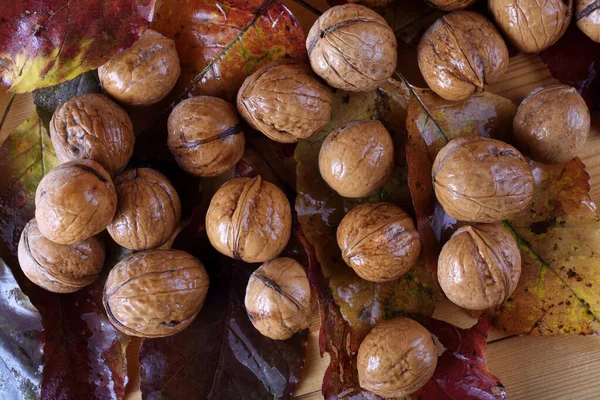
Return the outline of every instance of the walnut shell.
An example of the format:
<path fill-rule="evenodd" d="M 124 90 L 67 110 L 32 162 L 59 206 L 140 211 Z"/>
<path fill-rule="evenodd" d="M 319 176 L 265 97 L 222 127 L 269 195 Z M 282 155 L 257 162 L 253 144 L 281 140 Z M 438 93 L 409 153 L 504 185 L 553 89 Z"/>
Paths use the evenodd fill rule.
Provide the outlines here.
<path fill-rule="evenodd" d="M 275 185 L 258 176 L 254 178 L 237 178 L 229 180 L 216 192 L 211 201 L 206 217 L 206 226 L 208 237 L 214 248 L 224 255 L 250 263 L 268 261 L 278 256 L 288 243 L 291 233 L 291 208 L 288 200 L 283 192 Z"/>
<path fill-rule="evenodd" d="M 384 18 L 369 8 L 354 4 L 346 4 L 332 7 L 319 17 L 310 30 L 306 40 L 306 44 L 312 69 L 332 87 L 349 91 L 368 91 L 378 87 L 391 77 L 396 68 L 397 62 L 397 42 L 394 31 L 390 28 Z"/>
<path fill-rule="evenodd" d="M 308 278 L 304 267 L 294 259 L 288 258 L 277 258 L 263 264 L 251 275 L 246 290 L 245 305 L 249 318 L 256 329 L 263 335 L 275 340 L 284 340 L 292 337 L 294 333 L 307 328 L 310 322 L 313 305 Z"/>
<path fill-rule="evenodd" d="M 237 107 L 240 114 L 250 126 L 264 134 L 272 140 L 282 143 L 294 143 L 302 139 L 306 139 L 318 132 L 330 122 L 332 97 L 331 91 L 316 78 L 312 74 L 309 66 L 304 64 L 292 61 L 275 61 L 259 69 L 245 80 L 237 95 Z"/>
<path fill-rule="evenodd" d="M 240 120 L 234 107 L 229 103 L 219 98 L 207 96 L 197 96 L 182 101 L 172 111 L 168 120 L 168 146 L 179 166 L 185 171 L 192 175 L 204 177 L 218 176 L 234 166 L 242 157 L 245 145 L 245 138 Z"/>
<path fill-rule="evenodd" d="M 516 288 L 521 272 L 521 255 L 516 241 L 512 234 L 499 224 L 477 224 L 470 226 L 464 226 L 455 232 L 444 246 L 439 256 L 438 265 L 438 279 L 441 287 L 449 300 L 463 308 L 471 310 L 483 310 L 503 304 Z"/>
<path fill-rule="evenodd" d="M 448 215 L 458 220 L 485 223 L 497 222 L 520 212 L 528 206 L 533 195 L 534 183 L 531 167 L 520 152 L 512 146 L 497 140 L 477 136 L 473 137 L 460 137 L 452 140 L 439 152 L 433 164 L 432 175 L 435 192 L 438 200 Z"/>
<path fill-rule="evenodd" d="M 151 29 L 147 29 L 142 35 L 130 48 L 126 49 L 103 65 L 98 68 L 99 79 L 104 90 L 112 97 L 121 103 L 137 106 L 154 104 L 165 98 L 175 85 L 181 73 L 179 59 L 174 41 Z"/>
<path fill-rule="evenodd" d="M 21 235 L 18 247 L 18 257 L 20 266 L 27 278 L 37 285 L 49 291 L 57 293 L 69 293 L 74 292 L 94 282 L 99 276 L 104 264 L 105 256 L 105 250 L 103 242 L 95 236 L 71 245 L 64 245 L 55 243 L 44 237 L 40 231 L 36 220 L 32 219 L 25 227 Z"/>
<path fill-rule="evenodd" d="M 430 6 L 435 7 L 444 11 L 452 11 L 464 9 L 474 4 L 476 0 L 425 0 Z"/>
<path fill-rule="evenodd" d="M 429 87 L 444 99 L 454 101 L 463 100 L 484 89 L 484 85 L 498 81 L 508 67 L 509 57 L 507 46 L 498 31 L 488 19 L 477 13 L 469 11 L 455 11 L 440 18 L 428 29 L 419 42 L 418 51 L 418 62 L 420 70 Z"/>
<path fill-rule="evenodd" d="M 337 243 L 341 250 L 344 261 L 363 279 L 374 282 L 384 282 L 397 279 L 413 268 L 419 257 L 421 250 L 419 235 L 410 216 L 399 207 L 392 204 L 380 202 L 382 203 L 367 203 L 356 206 L 343 218 L 337 230 Z"/>
<path fill-rule="evenodd" d="M 545 1 L 531 0 L 489 0 L 489 8 L 497 24 L 511 43 L 518 49 L 525 53 L 538 53 L 548 48 L 558 41 L 567 30 L 573 14 L 573 0 L 549 0 Z"/>
<path fill-rule="evenodd" d="M 135 139 L 132 123 L 127 113 L 105 95 L 92 93 L 73 97 L 58 107 L 54 113 L 50 122 L 50 134 L 58 160 L 64 162 L 80 159 L 91 159 L 99 163 L 114 177 L 123 170 L 133 154 Z"/>
<path fill-rule="evenodd" d="M 522 150 L 529 151 L 534 160 L 547 164 L 553 164 L 567 162 L 574 158 L 583 147 L 589 134 L 591 123 L 589 110 L 584 100 L 574 88 L 560 83 L 536 89 L 529 94 L 520 105 L 513 122 L 513 133 L 516 140 Z"/>
<path fill-rule="evenodd" d="M 437 365 L 438 355 L 438 350 L 435 342 L 428 330 L 414 320 L 407 318 L 396 318 L 378 323 L 365 338 L 359 348 L 357 359 L 358 377 L 360 386 L 364 389 L 386 398 L 404 398 L 422 387 L 432 377 Z"/>
<path fill-rule="evenodd" d="M 176 230 L 181 218 L 181 205 L 179 197 L 175 189 L 164 175 L 154 170 L 147 168 L 139 168 L 126 171 L 117 177 L 115 184 L 118 202 L 116 214 L 107 228 L 109 233 L 115 242 L 126 248 L 136 250 L 144 250 L 159 247 L 169 240 Z"/>
<path fill-rule="evenodd" d="M 120 331 L 128 335 L 152 338 L 169 336 L 181 331 L 191 324 L 203 306 L 209 286 L 209 278 L 203 265 L 199 260 L 184 251 L 174 250 L 150 250 L 136 253 L 120 261 L 111 271 L 106 281 L 103 293 L 103 303 L 109 320 Z"/>
<path fill-rule="evenodd" d="M 594 0 L 577 0 L 575 5 L 576 9 L 575 13 L 576 23 L 580 30 L 588 36 L 592 40 L 600 44 L 600 4 Z"/>
<path fill-rule="evenodd" d="M 59 165 L 42 178 L 36 190 L 35 201 L 36 208 L 35 215 L 39 229 L 45 237 L 56 243 L 72 245 L 85 240 L 103 231 L 108 225 L 115 214 L 117 203 L 116 192 L 112 181 L 107 171 L 99 164 L 92 160 L 76 160 Z"/>
<path fill-rule="evenodd" d="M 343 197 L 358 198 L 370 196 L 379 190 L 391 174 L 394 162 L 394 146 L 391 136 L 381 122 L 374 120 L 364 120 L 348 122 L 329 134 L 323 143 L 319 155 L 319 169 L 322 177 L 329 186 Z"/>

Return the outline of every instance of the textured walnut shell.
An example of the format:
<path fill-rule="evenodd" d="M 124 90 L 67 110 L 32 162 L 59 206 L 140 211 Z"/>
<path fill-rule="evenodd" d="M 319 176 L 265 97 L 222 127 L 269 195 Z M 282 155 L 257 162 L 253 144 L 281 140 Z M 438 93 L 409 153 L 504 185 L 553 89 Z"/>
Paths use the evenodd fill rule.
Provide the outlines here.
<path fill-rule="evenodd" d="M 283 143 L 294 143 L 302 139 L 308 138 L 322 129 L 330 121 L 332 96 L 331 91 L 316 78 L 312 74 L 309 66 L 304 64 L 292 61 L 277 61 L 261 68 L 245 80 L 237 95 L 237 107 L 240 114 L 253 128 L 261 132 L 271 139 Z"/>
<path fill-rule="evenodd" d="M 401 208 L 389 203 L 366 203 L 354 207 L 342 220 L 337 230 L 337 243 L 341 250 L 344 261 L 363 279 L 374 282 L 384 282 L 394 280 L 402 276 L 414 266 L 419 257 L 421 250 L 421 245 L 418 234 L 413 221 Z"/>
<path fill-rule="evenodd" d="M 147 29 L 139 39 L 130 48 L 126 49 L 106 63 L 98 68 L 98 72 L 101 85 L 108 94 L 119 102 L 130 105 L 148 105 L 156 103 L 164 98 L 174 87 L 181 72 L 179 60 L 174 41 L 151 29 Z"/>
<path fill-rule="evenodd" d="M 275 340 L 284 340 L 292 337 L 294 333 L 307 328 L 310 322 L 311 312 L 313 306 L 309 283 L 304 267 L 294 259 L 288 258 L 278 258 L 262 264 L 251 276 L 246 289 L 245 304 L 248 315 L 254 326 L 261 334 Z"/>
<path fill-rule="evenodd" d="M 349 3 L 359 4 L 367 7 L 376 8 L 381 8 L 386 6 L 390 4 L 396 0 L 348 0 L 348 4 Z"/>
<path fill-rule="evenodd" d="M 117 203 L 116 192 L 112 181 L 107 171 L 99 164 L 92 160 L 76 160 L 59 165 L 42 178 L 36 190 L 35 201 L 36 208 L 35 215 L 39 229 L 45 237 L 56 243 L 72 245 L 94 236 L 106 228 L 115 214 Z"/>
<path fill-rule="evenodd" d="M 576 23 L 580 30 L 586 34 L 591 39 L 596 42 L 600 43 L 600 2 L 593 0 L 575 0 L 576 4 L 576 9 L 575 13 Z"/>
<path fill-rule="evenodd" d="M 127 113 L 105 95 L 93 93 L 89 93 L 80 96 L 72 97 L 56 109 L 50 122 L 50 134 L 58 160 L 64 162 L 80 159 L 91 159 L 99 163 L 114 177 L 126 166 L 133 153 L 135 138 L 131 121 Z"/>
<path fill-rule="evenodd" d="M 365 389 L 385 398 L 404 398 L 422 387 L 432 377 L 437 365 L 438 355 L 438 350 L 435 342 L 428 330 L 414 320 L 407 318 L 396 318 L 378 323 L 365 338 L 359 348 L 357 359 L 358 377 L 360 386 Z"/>
<path fill-rule="evenodd" d="M 477 224 L 470 226 L 464 226 L 457 230 L 443 247 L 438 260 L 438 278 L 441 288 L 450 300 L 461 307 L 471 310 L 483 310 L 503 304 L 516 288 L 521 272 L 521 256 L 517 243 L 512 234 L 497 223 L 492 224 Z"/>
<path fill-rule="evenodd" d="M 519 50 L 526 53 L 538 53 L 548 48 L 558 41 L 567 30 L 573 14 L 573 0 L 549 0 L 545 1 L 531 0 L 489 0 L 489 8 L 497 24 L 511 43 Z"/>
<path fill-rule="evenodd" d="M 358 198 L 369 196 L 381 188 L 392 172 L 394 160 L 394 150 L 392 138 L 386 129 L 378 120 L 364 120 L 362 121 L 352 121 L 343 125 L 329 134 L 323 143 L 319 155 L 319 169 L 322 177 L 329 186 L 343 197 Z"/>
<path fill-rule="evenodd" d="M 216 192 L 211 201 L 206 217 L 206 226 L 208 237 L 214 248 L 224 255 L 250 263 L 263 262 L 270 260 L 278 256 L 288 243 L 291 233 L 291 207 L 284 193 L 276 186 L 258 176 L 254 178 L 236 178 L 227 182 Z"/>
<path fill-rule="evenodd" d="M 219 98 L 207 96 L 197 96 L 180 102 L 173 110 L 168 119 L 168 146 L 178 164 L 182 169 L 190 174 L 203 177 L 218 176 L 234 166 L 242 157 L 245 145 L 245 139 L 240 120 L 234 107 L 229 103 Z"/>
<path fill-rule="evenodd" d="M 513 134 L 522 151 L 529 151 L 533 159 L 548 164 L 553 164 L 566 162 L 574 158 L 583 147 L 590 132 L 590 112 L 585 102 L 576 89 L 566 85 L 557 84 L 535 89 L 523 100 L 513 121 Z"/>
<path fill-rule="evenodd" d="M 109 233 L 115 242 L 126 248 L 136 250 L 144 250 L 159 247 L 169 240 L 177 228 L 181 218 L 181 206 L 179 196 L 174 188 L 165 176 L 158 172 L 148 168 L 140 168 L 127 171 L 117 177 L 115 184 L 118 202 L 116 214 L 107 228 Z"/>
<path fill-rule="evenodd" d="M 368 91 L 376 88 L 385 82 L 395 71 L 397 63 L 397 43 L 394 31 L 390 28 L 385 19 L 374 11 L 366 7 L 354 4 L 346 4 L 331 8 L 318 18 L 310 30 L 306 40 L 306 44 L 312 69 L 332 87 L 349 91 Z"/>
<path fill-rule="evenodd" d="M 440 18 L 428 29 L 419 42 L 418 51 L 418 62 L 420 70 L 429 87 L 444 99 L 454 101 L 466 99 L 474 93 L 484 90 L 484 85 L 498 81 L 507 69 L 509 58 L 507 46 L 498 31 L 490 21 L 480 14 L 469 11 L 455 11 Z"/>
<path fill-rule="evenodd" d="M 531 167 L 520 152 L 512 146 L 497 140 L 481 137 L 462 137 L 451 140 L 438 154 L 433 164 L 432 175 L 436 197 L 448 215 L 458 220 L 485 223 L 497 222 L 520 212 L 528 206 L 533 195 L 534 185 Z"/>
<path fill-rule="evenodd" d="M 105 257 L 105 250 L 103 242 L 95 236 L 73 245 L 64 245 L 55 243 L 44 237 L 40 231 L 36 220 L 32 219 L 25 227 L 21 235 L 18 247 L 18 257 L 20 266 L 27 278 L 37 285 L 49 291 L 57 293 L 69 293 L 74 292 L 92 283 L 98 278 L 103 266 Z"/>
<path fill-rule="evenodd" d="M 209 286 L 209 278 L 202 263 L 196 258 L 185 252 L 177 250 L 149 250 L 134 254 L 120 261 L 111 271 L 106 281 L 103 293 L 103 303 L 109 320 L 117 329 L 128 335 L 152 338 L 169 336 L 179 332 L 189 326 L 202 308 Z"/>
<path fill-rule="evenodd" d="M 435 7 L 444 11 L 452 11 L 464 9 L 471 6 L 477 0 L 425 0 L 430 6 Z"/>

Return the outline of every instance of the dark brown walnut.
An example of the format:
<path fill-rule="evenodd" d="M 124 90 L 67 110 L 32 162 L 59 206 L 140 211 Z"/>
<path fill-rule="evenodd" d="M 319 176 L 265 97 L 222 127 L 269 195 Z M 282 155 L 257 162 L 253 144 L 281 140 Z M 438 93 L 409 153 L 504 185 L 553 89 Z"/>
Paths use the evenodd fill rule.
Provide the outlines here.
<path fill-rule="evenodd" d="M 117 177 L 115 184 L 118 202 L 116 214 L 107 228 L 113 240 L 123 247 L 135 250 L 144 250 L 159 247 L 169 240 L 178 227 L 181 217 L 181 206 L 178 194 L 166 177 L 157 171 L 147 168 L 139 168 L 127 171 Z"/>
<path fill-rule="evenodd" d="M 324 85 L 313 75 L 308 65 L 292 61 L 276 61 L 261 68 L 245 80 L 237 95 L 237 107 L 240 114 L 250 126 L 264 134 L 271 139 L 281 143 L 294 143 L 302 139 L 307 139 L 322 129 L 330 121 L 331 111 L 332 94 L 328 87 Z"/>
<path fill-rule="evenodd" d="M 407 318 L 395 318 L 378 323 L 365 338 L 359 348 L 357 359 L 358 377 L 360 386 L 364 389 L 386 398 L 404 398 L 422 387 L 433 376 L 438 360 L 438 348 L 434 339 L 428 330 L 414 320 Z"/>
<path fill-rule="evenodd" d="M 208 237 L 213 247 L 221 253 L 229 257 L 251 263 L 268 261 L 278 256 L 288 243 L 291 233 L 291 208 L 288 200 L 283 192 L 275 185 L 258 176 L 254 178 L 238 178 L 232 179 L 226 183 L 216 192 L 211 201 L 206 217 L 206 226 Z"/>
<path fill-rule="evenodd" d="M 88 93 L 68 100 L 56 109 L 50 122 L 50 134 L 57 157 L 61 163 L 79 159 L 92 159 L 101 164 L 109 173 L 113 177 L 123 170 L 133 153 L 135 138 L 131 121 L 127 113 L 105 95 L 93 93 Z"/>
<path fill-rule="evenodd" d="M 519 50 L 526 53 L 538 53 L 548 48 L 558 41 L 567 30 L 573 14 L 573 0 L 549 0 L 545 1 L 533 0 L 489 0 L 489 8 L 497 24 L 511 43 Z"/>
<path fill-rule="evenodd" d="M 343 218 L 337 230 L 337 243 L 341 250 L 344 261 L 363 279 L 374 282 L 384 282 L 397 279 L 413 268 L 419 257 L 421 250 L 421 245 L 418 233 L 410 216 L 399 207 L 392 204 L 383 203 L 367 203 L 356 206 Z"/>
<path fill-rule="evenodd" d="M 294 333 L 309 327 L 314 304 L 311 296 L 310 287 L 304 267 L 294 259 L 288 258 L 278 258 L 262 264 L 251 276 L 246 289 L 245 304 L 248 315 L 254 326 L 261 334 L 275 340 L 284 340 L 292 337 Z"/>
<path fill-rule="evenodd" d="M 100 82 L 104 90 L 112 97 L 121 103 L 136 106 L 148 105 L 156 103 L 164 98 L 174 87 L 181 72 L 178 55 L 174 41 L 151 29 L 147 29 L 141 37 L 130 48 L 126 49 L 106 63 L 98 68 Z"/>
<path fill-rule="evenodd" d="M 103 266 L 105 257 L 105 250 L 103 242 L 95 236 L 72 245 L 64 245 L 55 243 L 44 237 L 40 231 L 36 220 L 32 219 L 25 227 L 21 235 L 18 247 L 18 257 L 20 266 L 27 278 L 37 285 L 49 291 L 57 293 L 69 293 L 74 292 L 92 283 L 98 278 Z"/>
<path fill-rule="evenodd" d="M 597 0 L 576 0 L 576 8 L 575 15 L 576 23 L 580 30 L 586 34 L 591 39 L 596 42 L 600 43 L 600 2 Z"/>
<path fill-rule="evenodd" d="M 39 229 L 45 237 L 56 243 L 72 245 L 94 236 L 106 228 L 115 214 L 117 203 L 116 192 L 112 181 L 107 171 L 99 164 L 92 160 L 76 160 L 59 165 L 42 178 L 37 188 L 35 198 L 35 216 Z"/>
<path fill-rule="evenodd" d="M 425 0 L 429 5 L 445 11 L 452 11 L 464 9 L 474 4 L 476 0 Z"/>
<path fill-rule="evenodd" d="M 353 3 L 358 4 L 369 7 L 376 8 L 381 8 L 386 6 L 390 4 L 396 0 L 348 0 L 348 3 Z"/>
<path fill-rule="evenodd" d="M 229 103 L 219 98 L 207 96 L 197 96 L 180 102 L 172 111 L 168 120 L 168 146 L 179 166 L 185 171 L 192 175 L 204 177 L 218 176 L 234 166 L 242 157 L 245 145 L 245 138 L 240 120 L 234 107 Z"/>
<path fill-rule="evenodd" d="M 553 164 L 567 162 L 574 158 L 583 147 L 588 137 L 590 130 L 590 112 L 585 102 L 575 88 L 561 84 L 557 84 L 535 89 L 523 100 L 513 121 L 513 134 L 521 149 L 530 153 L 534 160 L 548 164 Z"/>
<path fill-rule="evenodd" d="M 511 145 L 492 139 L 476 136 L 472 137 L 460 137 L 452 140 L 439 152 L 434 162 L 432 172 L 433 181 L 436 197 L 447 213 L 456 220 L 485 223 L 498 222 L 522 211 L 529 205 L 533 194 L 534 182 L 530 165 L 519 151 Z"/>
<path fill-rule="evenodd" d="M 109 320 L 116 328 L 127 335 L 151 338 L 170 336 L 181 331 L 191 324 L 203 306 L 209 287 L 209 278 L 203 265 L 199 260 L 185 252 L 177 250 L 149 250 L 134 254 L 120 261 L 111 271 L 106 281 L 103 293 L 103 303 Z"/>
<path fill-rule="evenodd" d="M 352 121 L 343 125 L 329 134 L 323 143 L 319 155 L 319 169 L 322 177 L 329 186 L 343 197 L 352 198 L 368 197 L 378 191 L 389 177 L 393 169 L 394 153 L 392 138 L 384 126 L 377 120 L 363 120 L 361 121 Z"/>
<path fill-rule="evenodd" d="M 306 40 L 306 44 L 312 69 L 332 87 L 349 91 L 368 91 L 376 88 L 385 82 L 395 71 L 397 63 L 397 42 L 394 32 L 387 23 L 384 18 L 369 8 L 355 4 L 346 4 L 332 7 L 319 17 L 310 30 Z"/>
<path fill-rule="evenodd" d="M 444 99 L 454 101 L 462 100 L 470 97 L 473 93 L 482 91 L 486 84 L 497 82 L 508 68 L 509 56 L 507 46 L 498 31 L 488 19 L 477 13 L 469 11 L 455 11 L 440 18 L 428 29 L 421 39 L 418 48 L 418 62 L 420 70 L 429 87 Z"/>
<path fill-rule="evenodd" d="M 462 227 L 452 235 L 441 251 L 438 262 L 438 280 L 442 289 L 450 301 L 468 310 L 483 310 L 503 304 L 516 288 L 521 272 L 521 255 L 516 241 L 512 234 L 499 224 L 478 224 Z"/>

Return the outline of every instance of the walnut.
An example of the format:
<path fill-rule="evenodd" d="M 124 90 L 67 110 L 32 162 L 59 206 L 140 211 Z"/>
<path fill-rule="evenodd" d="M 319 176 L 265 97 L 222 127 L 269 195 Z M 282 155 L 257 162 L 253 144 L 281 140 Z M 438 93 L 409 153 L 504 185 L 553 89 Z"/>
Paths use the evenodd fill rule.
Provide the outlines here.
<path fill-rule="evenodd" d="M 600 2 L 593 0 L 576 0 L 576 9 L 575 13 L 576 23 L 580 30 L 586 34 L 589 38 L 598 43 L 600 43 Z"/>
<path fill-rule="evenodd" d="M 118 202 L 116 214 L 107 228 L 109 233 L 115 242 L 126 248 L 136 250 L 144 250 L 159 247 L 169 240 L 176 230 L 181 218 L 181 206 L 179 196 L 174 188 L 165 176 L 158 172 L 148 168 L 139 168 L 127 171 L 116 178 L 115 183 Z"/>
<path fill-rule="evenodd" d="M 400 208 L 392 204 L 380 202 L 382 203 L 367 203 L 356 206 L 343 218 L 337 230 L 337 243 L 341 250 L 344 261 L 363 279 L 374 282 L 384 282 L 397 279 L 413 268 L 421 253 L 421 245 L 418 233 L 411 217 Z"/>
<path fill-rule="evenodd" d="M 489 0 L 489 8 L 494 17 L 497 24 L 511 43 L 518 49 L 525 53 L 538 53 L 548 48 L 558 41 L 567 30 L 573 14 L 573 0 L 549 0 L 545 1 L 531 0 Z"/>
<path fill-rule="evenodd" d="M 125 111 L 103 94 L 89 93 L 80 96 L 72 97 L 56 109 L 50 122 L 50 134 L 58 160 L 64 162 L 80 159 L 92 159 L 99 163 L 114 177 L 126 166 L 133 153 L 135 138 L 131 121 Z"/>
<path fill-rule="evenodd" d="M 485 223 L 497 222 L 520 212 L 528 206 L 533 195 L 534 185 L 531 167 L 520 152 L 512 146 L 497 140 L 477 136 L 473 137 L 461 137 L 451 140 L 438 154 L 433 164 L 432 175 L 436 197 L 448 215 L 458 220 Z"/>
<path fill-rule="evenodd" d="M 59 165 L 42 178 L 37 188 L 35 198 L 35 216 L 39 229 L 45 237 L 56 243 L 72 245 L 94 236 L 106 228 L 115 214 L 117 203 L 116 192 L 112 181 L 107 171 L 99 164 L 92 160 L 76 160 Z"/>
<path fill-rule="evenodd" d="M 376 8 L 380 8 L 385 7 L 395 1 L 396 0 L 348 0 L 348 3 L 353 3 L 362 5 L 367 7 Z"/>
<path fill-rule="evenodd" d="M 183 330 L 191 324 L 203 306 L 209 286 L 209 278 L 203 265 L 199 260 L 185 252 L 177 250 L 150 250 L 136 253 L 120 261 L 111 271 L 106 281 L 103 293 L 103 302 L 108 318 L 116 328 L 127 335 L 152 338 L 170 336 Z"/>
<path fill-rule="evenodd" d="M 332 7 L 319 17 L 310 30 L 306 40 L 306 44 L 312 69 L 332 87 L 349 91 L 368 91 L 378 87 L 391 77 L 396 68 L 397 62 L 397 43 L 394 31 L 389 26 L 383 17 L 367 7 L 354 4 L 347 4 L 339 6 Z"/>
<path fill-rule="evenodd" d="M 277 258 L 263 264 L 251 275 L 246 289 L 245 304 L 248 315 L 254 326 L 261 334 L 275 340 L 284 340 L 292 337 L 294 333 L 306 329 L 309 325 L 314 305 L 311 295 L 309 283 L 304 267 L 294 259 L 288 258 Z"/>
<path fill-rule="evenodd" d="M 444 11 L 452 11 L 464 9 L 471 6 L 477 0 L 425 0 L 430 6 L 435 7 Z"/>
<path fill-rule="evenodd" d="M 237 178 L 229 180 L 216 192 L 211 201 L 206 217 L 206 226 L 208 237 L 214 248 L 224 255 L 250 263 L 263 262 L 270 260 L 278 256 L 288 243 L 291 233 L 291 208 L 288 200 L 283 192 L 275 185 L 258 176 L 254 178 Z"/>
<path fill-rule="evenodd" d="M 575 89 L 569 86 L 560 84 L 555 84 L 549 86 L 538 88 L 533 91 L 523 100 L 513 121 L 513 133 L 516 140 L 522 150 L 529 151 L 533 159 L 548 164 L 553 164 L 567 162 L 574 158 L 583 147 L 590 132 L 590 112 L 584 100 Z"/>
<path fill-rule="evenodd" d="M 248 123 L 252 127 L 261 132 L 271 139 L 281 143 L 294 143 L 302 139 L 306 139 L 318 132 L 330 122 L 332 95 L 331 91 L 316 78 L 312 74 L 309 66 L 304 64 L 292 61 L 276 61 L 261 68 L 245 80 L 237 95 L 237 107 L 240 114 Z"/>
<path fill-rule="evenodd" d="M 323 143 L 319 155 L 319 169 L 322 177 L 329 186 L 343 197 L 358 198 L 370 196 L 380 189 L 391 174 L 394 161 L 394 150 L 392 138 L 381 122 L 374 120 L 364 120 L 362 121 L 352 121 L 343 125 L 329 134 Z"/>
<path fill-rule="evenodd" d="M 443 247 L 438 260 L 438 279 L 441 287 L 449 300 L 463 308 L 471 310 L 483 310 L 503 304 L 516 288 L 521 272 L 521 255 L 516 241 L 512 234 L 499 224 L 477 224 L 470 226 L 464 226 L 457 230 Z"/>
<path fill-rule="evenodd" d="M 229 103 L 216 97 L 204 96 L 197 96 L 182 101 L 172 111 L 168 120 L 168 146 L 175 159 L 181 168 L 190 174 L 203 177 L 218 176 L 234 166 L 242 157 L 245 145 L 245 139 L 241 123 L 234 107 Z"/>
<path fill-rule="evenodd" d="M 438 350 L 437 345 L 429 331 L 414 320 L 407 318 L 395 318 L 378 323 L 365 338 L 359 348 L 357 359 L 358 379 L 361 387 L 385 398 L 404 398 L 422 387 L 432 377 L 437 365 L 438 357 Z"/>
<path fill-rule="evenodd" d="M 470 97 L 473 93 L 483 91 L 484 85 L 498 81 L 508 67 L 509 57 L 507 46 L 497 30 L 491 22 L 483 16 L 477 13 L 469 11 L 455 11 L 440 18 L 428 29 L 419 42 L 418 51 L 418 62 L 420 70 L 429 87 L 444 99 L 454 101 L 462 100 Z"/>
<path fill-rule="evenodd" d="M 165 98 L 175 85 L 181 73 L 178 55 L 174 41 L 151 29 L 147 29 L 139 39 L 129 48 L 125 50 L 98 68 L 99 79 L 104 90 L 112 97 L 121 103 L 137 106 L 154 104 Z"/>
<path fill-rule="evenodd" d="M 32 219 L 25 227 L 21 235 L 18 247 L 18 257 L 20 266 L 27 278 L 37 285 L 49 291 L 57 293 L 69 293 L 74 292 L 94 282 L 98 277 L 103 267 L 105 256 L 105 250 L 103 242 L 95 236 L 71 245 L 64 245 L 55 243 L 44 237 L 40 231 L 36 220 Z"/>

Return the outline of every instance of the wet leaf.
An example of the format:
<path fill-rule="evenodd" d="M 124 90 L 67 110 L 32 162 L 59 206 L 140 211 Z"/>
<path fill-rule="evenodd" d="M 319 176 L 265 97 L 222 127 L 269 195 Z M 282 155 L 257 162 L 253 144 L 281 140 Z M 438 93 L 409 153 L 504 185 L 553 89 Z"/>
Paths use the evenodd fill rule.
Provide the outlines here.
<path fill-rule="evenodd" d="M 120 51 L 132 45 L 145 30 L 154 12 L 155 0 L 94 0 L 90 1 L 76 0 L 16 0 L 0 4 L 0 35 L 3 39 L 0 43 L 0 79 L 3 85 L 12 85 L 11 90 L 18 92 L 28 92 L 38 88 L 51 86 L 74 78 L 82 73 L 94 69 L 103 64 Z"/>

